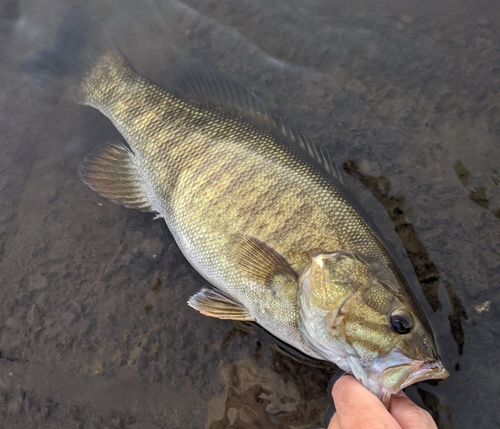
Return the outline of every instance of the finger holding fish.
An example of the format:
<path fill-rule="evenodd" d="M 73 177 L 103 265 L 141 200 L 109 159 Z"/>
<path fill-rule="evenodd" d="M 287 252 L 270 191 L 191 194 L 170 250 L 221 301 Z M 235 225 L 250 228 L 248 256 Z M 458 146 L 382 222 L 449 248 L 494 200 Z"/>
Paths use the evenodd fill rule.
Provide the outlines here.
<path fill-rule="evenodd" d="M 328 425 L 328 429 L 349 429 L 354 428 L 367 429 L 380 428 L 407 429 L 436 429 L 436 425 L 429 413 L 419 407 L 401 392 L 391 398 L 390 413 L 382 405 L 373 394 L 368 391 L 356 380 L 348 375 L 340 378 L 335 384 L 332 391 L 336 412 Z"/>

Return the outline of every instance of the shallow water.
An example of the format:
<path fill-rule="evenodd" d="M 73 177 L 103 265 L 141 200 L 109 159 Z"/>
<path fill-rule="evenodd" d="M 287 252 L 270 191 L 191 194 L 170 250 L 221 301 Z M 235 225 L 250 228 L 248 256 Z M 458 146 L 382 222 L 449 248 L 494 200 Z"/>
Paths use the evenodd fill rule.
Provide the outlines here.
<path fill-rule="evenodd" d="M 94 0 L 80 3 L 100 17 L 138 71 L 159 83 L 167 83 L 175 62 L 194 60 L 218 69 L 246 83 L 276 112 L 328 150 L 347 171 L 350 187 L 394 247 L 405 270 L 417 273 L 414 289 L 435 330 L 443 359 L 452 373 L 448 381 L 422 383 L 407 389 L 408 395 L 431 412 L 441 428 L 500 428 L 500 373 L 498 366 L 500 327 L 500 93 L 500 3 L 483 1 L 405 2 L 390 0 L 379 2 L 278 1 L 114 1 Z M 85 186 L 76 175 L 77 164 L 98 144 L 121 136 L 101 113 L 40 91 L 17 71 L 22 57 L 49 44 L 70 1 L 2 0 L 0 4 L 1 78 L 0 213 L 0 427 L 9 428 L 303 428 L 320 426 L 333 413 L 327 390 L 336 368 L 293 354 L 257 326 L 205 318 L 187 306 L 186 302 L 205 282 L 183 258 L 162 220 L 108 203 Z"/>

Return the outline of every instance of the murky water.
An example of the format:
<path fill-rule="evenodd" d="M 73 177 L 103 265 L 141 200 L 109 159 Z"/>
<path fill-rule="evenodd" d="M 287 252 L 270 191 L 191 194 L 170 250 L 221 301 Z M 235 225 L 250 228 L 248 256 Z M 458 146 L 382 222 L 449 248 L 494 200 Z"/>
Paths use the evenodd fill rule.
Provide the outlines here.
<path fill-rule="evenodd" d="M 415 290 L 434 326 L 444 361 L 453 374 L 447 381 L 422 383 L 408 389 L 408 394 L 432 413 L 441 428 L 500 428 L 500 373 L 498 365 L 500 330 L 500 3 L 491 1 L 385 2 L 273 1 L 113 1 L 95 0 L 80 3 L 100 17 L 139 72 L 160 83 L 168 81 L 174 62 L 195 60 L 233 76 L 255 90 L 268 106 L 332 153 L 349 175 L 351 188 L 395 248 L 405 270 L 417 272 Z M 48 44 L 71 1 L 1 0 L 0 5 L 1 80 L 0 207 L 0 427 L 7 428 L 304 428 L 322 424 L 332 412 L 327 388 L 336 369 L 283 350 L 282 345 L 258 327 L 206 318 L 186 306 L 186 300 L 206 283 L 184 259 L 162 221 L 106 202 L 80 182 L 75 171 L 80 160 L 98 144 L 121 136 L 101 113 L 39 91 L 17 71 L 21 57 Z"/>

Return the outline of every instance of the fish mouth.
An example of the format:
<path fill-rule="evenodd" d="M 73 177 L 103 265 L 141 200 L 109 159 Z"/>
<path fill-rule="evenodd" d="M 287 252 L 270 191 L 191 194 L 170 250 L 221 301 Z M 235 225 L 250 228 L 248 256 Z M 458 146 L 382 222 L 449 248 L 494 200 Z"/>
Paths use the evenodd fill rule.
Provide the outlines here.
<path fill-rule="evenodd" d="M 446 367 L 439 361 L 434 361 L 432 362 L 425 362 L 414 370 L 409 374 L 407 379 L 400 385 L 400 390 L 408 386 L 418 382 L 433 379 L 439 380 L 448 378 L 450 374 Z"/>
<path fill-rule="evenodd" d="M 382 382 L 389 393 L 395 394 L 401 390 L 415 383 L 431 379 L 447 379 L 451 374 L 441 362 L 442 361 L 414 361 L 413 362 L 400 365 L 392 366 L 384 370 L 381 377 Z"/>

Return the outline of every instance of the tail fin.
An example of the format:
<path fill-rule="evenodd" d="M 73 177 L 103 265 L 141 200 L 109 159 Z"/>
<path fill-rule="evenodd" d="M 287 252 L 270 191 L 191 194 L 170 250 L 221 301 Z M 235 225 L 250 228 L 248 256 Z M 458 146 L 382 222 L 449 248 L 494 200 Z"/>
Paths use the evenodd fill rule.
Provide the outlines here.
<path fill-rule="evenodd" d="M 100 58 L 108 52 L 113 51 L 117 54 L 117 49 L 113 42 L 106 32 L 103 25 L 87 11 L 79 6 L 73 6 L 64 17 L 52 44 L 41 51 L 31 54 L 23 60 L 20 66 L 20 71 L 28 77 L 39 87 L 69 98 L 81 103 L 85 103 L 86 97 L 81 84 L 91 73 Z M 124 58 L 119 54 L 118 56 L 123 62 Z"/>

